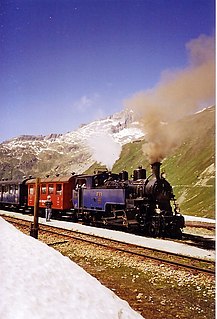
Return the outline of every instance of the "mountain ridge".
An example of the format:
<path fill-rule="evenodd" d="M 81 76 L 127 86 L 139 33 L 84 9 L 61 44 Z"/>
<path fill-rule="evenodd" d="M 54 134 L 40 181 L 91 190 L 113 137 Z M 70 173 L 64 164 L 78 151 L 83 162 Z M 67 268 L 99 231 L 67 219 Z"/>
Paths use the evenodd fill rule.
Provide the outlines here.
<path fill-rule="evenodd" d="M 113 115 L 102 120 L 98 120 L 82 126 L 76 130 L 65 134 L 57 134 L 53 133 L 45 136 L 41 135 L 36 136 L 32 135 L 22 135 L 6 141 L 0 144 L 0 178 L 22 178 L 23 175 L 33 175 L 38 174 L 41 176 L 48 174 L 69 174 L 74 171 L 77 173 L 81 173 L 89 167 L 95 160 L 93 156 L 89 141 L 91 135 L 94 139 L 96 134 L 102 133 L 111 135 L 115 143 L 124 144 L 144 136 L 144 134 L 136 123 L 129 119 L 129 114 L 126 112 L 120 112 Z"/>
<path fill-rule="evenodd" d="M 73 172 L 78 173 L 92 173 L 96 166 L 105 165 L 106 161 L 100 157 L 105 150 L 106 158 L 114 156 L 109 165 L 114 172 L 119 172 L 124 169 L 128 171 L 129 175 L 140 165 L 149 169 L 150 164 L 147 157 L 142 150 L 146 135 L 141 129 L 139 124 L 133 120 L 133 114 L 128 112 L 121 112 L 109 117 L 83 125 L 76 130 L 65 134 L 50 134 L 46 136 L 23 135 L 4 142 L 0 144 L 0 178 L 21 178 L 30 175 L 42 177 L 48 174 L 55 176 L 56 174 L 69 175 Z M 215 107 L 213 106 L 188 116 L 175 124 L 186 128 L 178 146 L 171 151 L 170 155 L 162 161 L 162 170 L 166 171 L 167 177 L 173 188 L 181 208 L 185 214 L 195 214 L 202 217 L 214 217 L 215 212 Z M 105 140 L 108 135 L 109 139 Z"/>
<path fill-rule="evenodd" d="M 167 177 L 173 188 L 174 192 L 181 207 L 181 211 L 188 215 L 194 215 L 204 217 L 215 218 L 215 107 L 212 106 L 178 121 L 177 125 L 184 126 L 185 132 L 180 140 L 179 146 L 173 149 L 168 157 L 162 161 L 161 169 L 166 172 Z M 150 163 L 143 153 L 142 147 L 145 140 L 138 142 L 124 145 L 122 153 L 119 159 L 115 164 L 113 168 L 116 173 L 124 168 L 131 173 L 133 169 L 139 165 L 142 165 L 148 169 L 147 174 L 151 173 L 150 168 Z"/>

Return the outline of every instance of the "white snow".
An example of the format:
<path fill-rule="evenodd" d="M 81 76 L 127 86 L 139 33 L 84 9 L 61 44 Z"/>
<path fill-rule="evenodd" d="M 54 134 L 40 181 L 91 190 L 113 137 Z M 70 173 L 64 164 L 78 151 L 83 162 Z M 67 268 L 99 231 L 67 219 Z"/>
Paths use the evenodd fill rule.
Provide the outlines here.
<path fill-rule="evenodd" d="M 166 251 L 177 254 L 182 254 L 185 256 L 190 256 L 204 259 L 215 260 L 215 251 L 211 250 L 203 249 L 185 244 L 164 239 L 152 238 L 141 236 L 114 230 L 93 227 L 70 222 L 55 220 L 51 220 L 49 225 L 53 226 L 83 233 L 90 234 L 119 241 L 137 245 L 142 247 L 151 248 L 157 249 L 162 251 Z M 7 216 L 11 216 L 31 221 L 33 221 L 33 217 L 13 212 L 0 211 L 0 215 L 2 214 Z M 209 223 L 215 223 L 215 220 L 211 219 L 191 216 L 184 216 L 186 221 L 201 221 Z M 45 219 L 43 218 L 39 218 L 39 223 L 46 224 Z"/>
<path fill-rule="evenodd" d="M 117 143 L 123 145 L 127 143 L 132 142 L 138 139 L 144 138 L 144 132 L 138 127 L 140 126 L 133 123 L 129 126 L 125 126 L 121 117 L 117 119 L 113 118 L 108 118 L 101 120 L 95 121 L 83 126 L 76 130 L 66 134 L 60 137 L 60 140 L 68 141 L 69 142 L 73 141 L 84 142 L 88 140 L 90 136 L 97 133 L 98 135 L 102 134 L 103 136 L 106 134 L 110 134 Z M 114 133 L 111 129 L 115 128 Z"/>
<path fill-rule="evenodd" d="M 214 224 L 216 223 L 215 219 L 207 218 L 198 217 L 194 216 L 184 215 L 185 221 L 192 221 L 201 222 Z"/>
<path fill-rule="evenodd" d="M 213 163 L 205 169 L 200 175 L 198 178 L 198 180 L 196 184 L 194 185 L 197 186 L 207 186 L 212 187 L 212 185 L 207 184 L 210 180 L 215 178 L 215 164 Z"/>
<path fill-rule="evenodd" d="M 115 114 L 112 116 L 86 124 L 75 130 L 67 133 L 55 136 L 50 139 L 50 135 L 42 137 L 39 139 L 32 140 L 27 138 L 20 139 L 19 137 L 9 140 L 4 144 L 7 148 L 12 150 L 23 147 L 23 149 L 30 147 L 33 150 L 38 154 L 43 151 L 48 150 L 55 150 L 58 143 L 59 145 L 66 144 L 72 145 L 78 144 L 81 148 L 81 146 L 85 147 L 90 135 L 97 133 L 98 134 L 110 134 L 116 142 L 122 145 L 140 139 L 144 137 L 144 133 L 140 128 L 138 123 L 129 121 L 126 123 L 129 115 L 125 112 L 121 112 Z"/>
<path fill-rule="evenodd" d="M 0 253 L 1 257 L 0 276 L 0 318 L 5 319 L 45 319 L 49 318 L 56 319 L 136 319 L 143 318 L 137 313 L 129 306 L 127 302 L 122 300 L 111 291 L 73 262 L 45 244 L 33 238 L 22 233 L 13 226 L 0 217 Z"/>

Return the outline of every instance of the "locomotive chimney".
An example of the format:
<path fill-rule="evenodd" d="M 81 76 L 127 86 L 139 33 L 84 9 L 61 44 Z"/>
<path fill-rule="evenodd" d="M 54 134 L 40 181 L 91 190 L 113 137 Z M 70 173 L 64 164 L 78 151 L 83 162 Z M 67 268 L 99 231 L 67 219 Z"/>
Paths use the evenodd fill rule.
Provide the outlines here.
<path fill-rule="evenodd" d="M 159 162 L 154 162 L 156 163 L 152 163 L 151 166 L 152 171 L 153 175 L 156 175 L 154 176 L 158 179 L 160 179 L 160 169 L 161 163 Z"/>

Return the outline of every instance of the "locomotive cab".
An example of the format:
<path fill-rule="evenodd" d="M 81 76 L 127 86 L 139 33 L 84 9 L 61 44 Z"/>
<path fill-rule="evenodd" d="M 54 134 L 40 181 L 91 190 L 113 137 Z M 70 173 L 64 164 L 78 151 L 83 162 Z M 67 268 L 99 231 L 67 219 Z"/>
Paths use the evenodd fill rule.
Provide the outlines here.
<path fill-rule="evenodd" d="M 173 211 L 170 201 L 175 200 L 171 185 L 160 172 L 161 163 L 156 162 L 152 164 L 152 174 L 146 179 L 146 170 L 141 166 L 133 172 L 133 179 L 128 179 L 128 174 L 125 170 L 119 174 L 115 174 L 107 171 L 99 172 L 92 175 L 76 175 L 75 186 L 73 190 L 73 204 L 78 220 L 88 223 L 97 225 L 101 223 L 113 226 L 115 225 L 130 228 L 139 228 L 141 232 L 152 237 L 181 237 L 181 230 L 184 226 L 184 219 L 177 209 Z"/>
<path fill-rule="evenodd" d="M 76 212 L 79 220 L 84 220 L 82 221 L 93 223 L 97 222 L 102 223 L 107 223 L 108 218 L 112 218 L 116 215 L 117 211 L 123 209 L 125 204 L 125 191 L 121 185 L 120 180 L 119 174 L 115 174 L 107 171 L 103 171 L 93 175 L 82 175 L 77 177 L 76 182 L 76 186 L 73 192 L 73 201 Z"/>

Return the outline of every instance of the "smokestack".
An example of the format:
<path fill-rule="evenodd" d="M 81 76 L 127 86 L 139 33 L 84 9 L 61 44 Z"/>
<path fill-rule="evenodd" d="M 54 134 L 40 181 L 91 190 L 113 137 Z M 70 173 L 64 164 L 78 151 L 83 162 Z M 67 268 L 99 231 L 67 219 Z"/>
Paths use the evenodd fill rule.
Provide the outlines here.
<path fill-rule="evenodd" d="M 156 163 L 152 163 L 151 166 L 152 172 L 154 176 L 158 179 L 160 179 L 160 169 L 161 163 L 159 162 L 154 162 Z"/>

